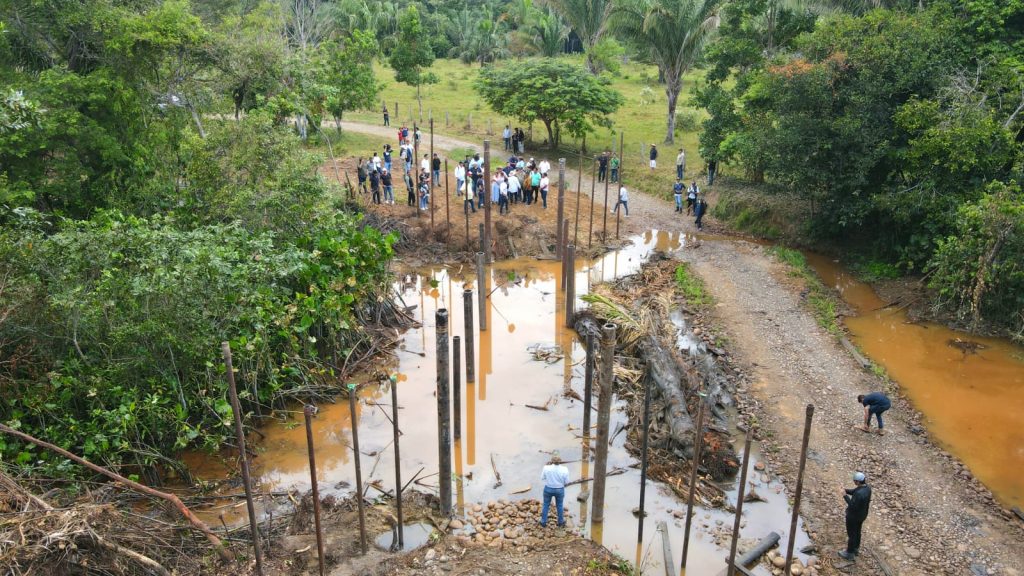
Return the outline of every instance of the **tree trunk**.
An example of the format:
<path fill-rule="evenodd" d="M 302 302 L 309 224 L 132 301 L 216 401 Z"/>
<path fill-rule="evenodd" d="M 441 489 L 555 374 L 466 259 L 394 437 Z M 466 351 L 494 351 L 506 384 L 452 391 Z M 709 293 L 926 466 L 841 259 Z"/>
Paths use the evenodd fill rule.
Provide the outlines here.
<path fill-rule="evenodd" d="M 544 119 L 543 121 L 548 134 L 548 140 L 549 146 L 551 150 L 556 150 L 557 146 L 555 139 L 553 127 L 553 121 Z"/>
<path fill-rule="evenodd" d="M 336 127 L 336 131 L 339 137 L 340 135 L 341 137 L 341 126 L 340 124 L 341 120 L 341 116 L 339 115 L 335 115 L 334 118 Z"/>
<path fill-rule="evenodd" d="M 420 84 L 416 84 L 416 95 L 418 104 L 419 114 L 419 120 L 421 124 L 423 120 L 422 108 L 422 104 Z"/>
<path fill-rule="evenodd" d="M 664 144 L 673 144 L 676 121 L 676 109 L 678 97 L 682 88 L 681 74 L 677 73 L 670 73 L 666 72 L 666 86 L 665 90 L 667 97 L 668 106 L 667 131 Z"/>

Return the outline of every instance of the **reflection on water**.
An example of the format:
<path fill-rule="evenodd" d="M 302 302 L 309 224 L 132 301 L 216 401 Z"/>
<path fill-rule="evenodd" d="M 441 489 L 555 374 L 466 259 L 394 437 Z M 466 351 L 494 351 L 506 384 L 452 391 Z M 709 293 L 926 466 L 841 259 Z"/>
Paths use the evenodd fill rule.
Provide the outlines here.
<path fill-rule="evenodd" d="M 836 288 L 847 302 L 857 310 L 858 315 L 844 320 L 854 342 L 876 363 L 884 367 L 918 409 L 925 415 L 928 429 L 941 444 L 963 461 L 978 478 L 1005 504 L 1021 506 L 1024 502 L 1024 424 L 1024 349 L 1014 346 L 1005 340 L 979 337 L 955 331 L 934 323 L 909 323 L 905 312 L 896 307 L 887 308 L 871 287 L 858 281 L 828 258 L 808 253 L 807 260 L 826 284 Z M 973 354 L 948 345 L 949 340 L 972 340 L 986 347 Z"/>
<path fill-rule="evenodd" d="M 585 351 L 574 332 L 564 327 L 564 296 L 557 291 L 559 263 L 519 259 L 489 266 L 482 291 L 490 295 L 486 309 L 488 331 L 472 333 L 476 355 L 476 382 L 464 382 L 461 440 L 454 443 L 455 497 L 458 511 L 470 504 L 502 498 L 541 498 L 540 471 L 554 449 L 567 460 L 573 478 L 589 478 L 593 469 L 582 443 L 582 403 L 564 394 L 568 389 L 583 397 Z M 475 270 L 469 267 L 438 267 L 404 274 L 397 287 L 407 305 L 418 305 L 416 314 L 423 327 L 406 332 L 387 371 L 398 373 L 399 419 L 402 431 L 402 478 L 406 482 L 423 469 L 414 489 L 436 489 L 437 449 L 435 315 L 439 308 L 448 309 L 451 334 L 465 338 L 462 289 L 475 287 Z M 627 559 L 636 555 L 637 520 L 631 510 L 638 505 L 639 473 L 636 460 L 625 451 L 626 434 L 616 434 L 609 449 L 608 469 L 623 468 L 627 472 L 607 479 L 605 521 L 592 537 Z M 365 485 L 377 479 L 384 490 L 393 490 L 394 470 L 389 382 L 361 387 L 359 407 L 361 462 Z M 267 426 L 255 468 L 262 490 L 309 489 L 304 430 L 298 417 L 288 424 Z M 321 495 L 347 492 L 354 483 L 347 402 L 323 406 L 313 424 Z M 637 271 L 651 251 L 683 248 L 689 239 L 677 233 L 654 231 L 635 239 L 633 245 L 591 263 L 579 262 L 575 272 L 578 296 L 588 293 L 590 284 Z M 648 573 L 661 573 L 661 535 L 654 529 L 658 521 L 667 521 L 674 554 L 682 550 L 682 520 L 675 517 L 686 505 L 658 482 L 648 481 L 641 562 Z M 699 510 L 695 519 L 688 574 L 694 576 L 718 574 L 727 550 L 715 545 L 712 533 L 732 524 L 729 515 L 722 511 Z M 744 536 L 755 539 L 788 526 L 787 499 L 779 484 L 765 481 L 759 489 L 769 502 L 746 506 Z M 587 522 L 590 500 L 577 504 L 576 497 L 590 486 L 588 482 L 567 488 L 566 502 L 576 522 L 590 532 Z M 528 348 L 535 345 L 558 346 L 566 355 L 552 364 L 534 359 Z M 624 404 L 617 402 L 612 413 L 611 430 L 625 423 Z M 498 473 L 503 485 L 495 488 Z"/>

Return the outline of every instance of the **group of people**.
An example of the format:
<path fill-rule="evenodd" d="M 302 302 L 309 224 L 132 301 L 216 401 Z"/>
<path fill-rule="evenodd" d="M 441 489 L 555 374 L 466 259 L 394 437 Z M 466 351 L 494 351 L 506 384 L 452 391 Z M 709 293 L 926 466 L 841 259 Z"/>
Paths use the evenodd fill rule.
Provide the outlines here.
<path fill-rule="evenodd" d="M 526 134 L 520 127 L 513 128 L 509 125 L 506 125 L 502 133 L 504 148 L 505 151 L 520 155 L 525 153 L 525 146 Z"/>
<path fill-rule="evenodd" d="M 494 171 L 489 183 L 484 181 L 484 164 L 478 153 L 472 157 L 459 162 L 454 169 L 456 184 L 456 195 L 463 198 L 465 214 L 475 213 L 478 207 L 482 209 L 486 201 L 488 188 L 490 188 L 489 201 L 498 204 L 500 214 L 510 213 L 510 204 L 522 203 L 528 205 L 541 204 L 546 210 L 550 181 L 548 175 L 551 165 L 546 158 L 538 162 L 533 158 L 526 159 L 512 154 L 502 167 Z"/>

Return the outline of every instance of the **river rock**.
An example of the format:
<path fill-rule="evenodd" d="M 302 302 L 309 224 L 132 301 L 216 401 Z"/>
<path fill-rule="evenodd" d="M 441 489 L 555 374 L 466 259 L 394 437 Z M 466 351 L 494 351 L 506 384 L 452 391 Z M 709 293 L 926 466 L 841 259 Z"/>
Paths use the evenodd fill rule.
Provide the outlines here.
<path fill-rule="evenodd" d="M 915 547 L 909 546 L 904 546 L 904 553 L 910 558 L 914 560 L 918 560 L 921 556 L 921 551 Z"/>
<path fill-rule="evenodd" d="M 771 559 L 773 565 L 778 568 L 783 568 L 785 565 L 785 559 L 782 555 L 778 555 Z"/>
<path fill-rule="evenodd" d="M 426 551 L 424 558 L 425 561 L 429 562 L 433 560 L 436 556 L 436 551 L 432 548 Z"/>
<path fill-rule="evenodd" d="M 461 520 L 457 519 L 453 519 L 449 524 L 449 528 L 453 530 L 457 530 L 463 528 L 464 524 Z"/>

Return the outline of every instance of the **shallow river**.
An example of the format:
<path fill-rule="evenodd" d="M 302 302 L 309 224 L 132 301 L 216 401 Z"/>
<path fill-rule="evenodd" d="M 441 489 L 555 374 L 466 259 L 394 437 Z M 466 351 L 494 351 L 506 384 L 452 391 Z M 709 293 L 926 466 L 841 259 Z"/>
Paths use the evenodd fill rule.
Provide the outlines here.
<path fill-rule="evenodd" d="M 583 396 L 584 351 L 573 332 L 564 328 L 564 297 L 557 289 L 558 263 L 523 259 L 490 265 L 484 291 L 491 294 L 487 311 L 487 331 L 476 333 L 476 383 L 466 383 L 463 376 L 462 439 L 455 444 L 454 468 L 461 481 L 454 483 L 458 506 L 502 498 L 540 498 L 543 485 L 538 477 L 552 450 L 558 450 L 574 479 L 593 475 L 590 463 L 581 463 L 582 402 L 562 396 L 567 387 Z M 403 482 L 423 468 L 427 474 L 437 470 L 437 432 L 435 314 L 440 307 L 449 310 L 451 334 L 464 337 L 463 287 L 475 288 L 475 269 L 457 266 L 424 269 L 401 277 L 397 289 L 423 326 L 405 333 L 395 358 L 383 369 L 398 374 Z M 638 520 L 631 512 L 639 503 L 639 466 L 625 448 L 626 433 L 616 434 L 609 451 L 609 469 L 626 468 L 626 473 L 608 478 L 604 528 L 595 534 L 587 522 L 583 531 L 628 560 L 641 563 L 645 574 L 662 574 L 662 544 L 656 523 L 666 520 L 676 564 L 681 552 L 683 526 L 672 512 L 685 510 L 685 504 L 658 482 L 648 481 L 643 543 L 637 547 Z M 308 489 L 308 459 L 300 413 L 293 421 L 264 428 L 265 439 L 260 442 L 256 473 L 262 490 Z M 378 479 L 390 491 L 394 481 L 389 386 L 385 384 L 362 387 L 358 406 L 361 459 L 364 480 Z M 350 421 L 347 403 L 323 406 L 313 425 L 321 494 L 347 493 L 355 481 L 350 445 Z M 685 249 L 686 237 L 654 231 L 634 239 L 634 245 L 593 262 L 577 265 L 577 294 L 585 294 L 592 283 L 635 272 L 651 251 Z M 715 544 L 715 533 L 730 530 L 733 517 L 719 510 L 697 510 L 687 575 L 714 576 L 722 570 L 728 551 L 728 538 L 723 538 L 724 548 Z M 767 483 L 751 470 L 756 489 L 768 502 L 746 504 L 742 537 L 756 540 L 774 529 L 784 535 L 788 528 L 790 511 L 782 485 L 771 477 Z M 566 503 L 576 524 L 589 515 L 589 505 L 576 502 L 580 484 L 566 489 Z M 557 346 L 566 352 L 565 358 L 550 363 L 533 359 L 532 346 Z M 614 432 L 626 420 L 623 412 L 614 409 L 610 429 Z M 415 488 L 428 491 L 437 484 L 435 474 Z M 491 458 L 503 484 L 495 489 Z M 801 528 L 796 547 L 808 543 Z M 735 499 L 735 486 L 728 486 L 730 501 Z M 528 409 L 527 404 L 548 410 Z"/>
<path fill-rule="evenodd" d="M 830 259 L 819 255 L 807 254 L 808 261 L 826 284 L 837 289 L 859 315 L 844 319 L 853 341 L 875 363 L 882 366 L 924 416 L 927 428 L 944 447 L 963 461 L 1004 505 L 1024 507 L 1024 420 L 1024 349 L 1004 339 L 983 338 L 952 330 L 934 323 L 910 323 L 903 309 L 887 308 L 871 287 L 859 281 Z M 980 343 L 985 347 L 975 353 L 965 353 L 949 343 L 958 339 Z"/>

